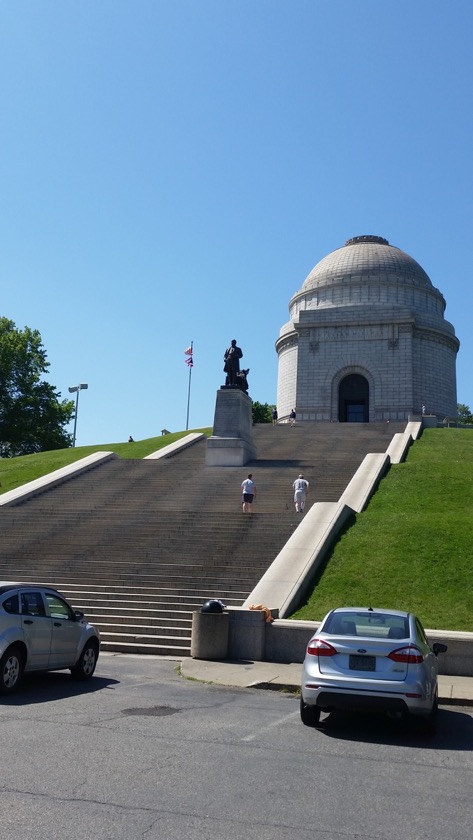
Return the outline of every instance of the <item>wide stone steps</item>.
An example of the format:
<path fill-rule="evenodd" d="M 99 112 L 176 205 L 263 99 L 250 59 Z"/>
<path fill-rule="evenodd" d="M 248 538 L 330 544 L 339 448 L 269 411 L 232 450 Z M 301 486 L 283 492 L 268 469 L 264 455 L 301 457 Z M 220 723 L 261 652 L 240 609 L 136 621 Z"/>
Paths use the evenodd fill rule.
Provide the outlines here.
<path fill-rule="evenodd" d="M 180 635 L 179 630 L 183 628 L 189 631 L 192 618 L 192 614 L 193 610 L 171 611 L 162 610 L 150 611 L 141 610 L 134 613 L 131 611 L 123 612 L 123 614 L 117 614 L 117 611 L 111 608 L 109 614 L 105 608 L 97 611 L 97 605 L 88 609 L 87 618 L 93 623 L 98 625 L 133 626 L 152 626 L 162 628 L 173 628 L 176 635 Z M 192 609 L 197 609 L 201 607 L 201 602 L 196 603 Z M 75 606 L 80 609 L 80 604 Z"/>
<path fill-rule="evenodd" d="M 76 603 L 84 599 L 91 603 L 96 603 L 106 607 L 112 604 L 119 605 L 125 609 L 135 610 L 137 605 L 141 605 L 146 597 L 146 602 L 154 609 L 169 603 L 187 605 L 207 598 L 208 588 L 200 589 L 196 587 L 192 589 L 173 589 L 168 587 L 160 589 L 148 589 L 144 587 L 126 591 L 121 587 L 110 586 L 110 591 L 105 588 L 100 592 L 95 589 L 83 590 L 73 584 L 64 582 L 60 583 L 61 589 L 70 599 L 74 599 Z M 227 590 L 237 600 L 245 595 L 246 590 L 235 590 Z"/>
<path fill-rule="evenodd" d="M 174 656 L 190 651 L 191 614 L 209 597 L 218 597 L 230 605 L 241 605 L 300 522 L 293 509 L 292 481 L 302 471 L 311 483 L 308 506 L 316 501 L 337 501 L 367 452 L 385 451 L 395 431 L 404 430 L 402 424 L 302 424 L 253 427 L 258 459 L 242 468 L 205 466 L 205 441 L 200 441 L 167 459 L 140 461 L 114 459 L 41 494 L 21 505 L 0 509 L 0 578 L 44 582 L 55 586 L 101 628 L 104 649 L 156 653 Z M 244 516 L 241 511 L 240 483 L 252 471 L 258 488 L 252 516 Z"/>
<path fill-rule="evenodd" d="M 116 652 L 135 654 L 148 654 L 178 658 L 190 655 L 191 646 L 190 642 L 178 637 L 163 637 L 154 634 L 137 638 L 134 634 L 111 634 L 103 633 L 101 636 L 101 646 L 103 651 Z"/>
<path fill-rule="evenodd" d="M 138 606 L 124 606 L 126 601 L 100 599 L 89 597 L 78 598 L 72 595 L 63 586 L 61 590 L 77 609 L 87 610 L 87 616 L 91 616 L 92 610 L 96 614 L 100 613 L 105 616 L 115 614 L 134 617 L 144 615 L 151 619 L 153 617 L 159 619 L 163 616 L 176 617 L 181 616 L 185 613 L 201 607 L 202 603 L 207 599 L 207 595 L 201 597 L 197 595 L 184 601 L 177 598 L 151 602 L 144 597 L 134 602 Z M 242 599 L 229 597 L 229 593 L 224 593 L 227 605 L 237 605 Z"/>
<path fill-rule="evenodd" d="M 227 598 L 243 602 L 247 597 L 248 587 L 253 588 L 254 582 L 258 580 L 258 576 L 244 578 L 237 581 L 227 578 L 196 576 L 196 591 L 203 591 L 202 600 L 212 597 L 222 597 L 221 593 L 225 592 Z M 41 583 L 51 585 L 54 580 L 54 587 L 60 589 L 65 595 L 69 590 L 69 585 L 64 576 L 64 570 L 52 571 L 47 575 L 32 572 L 26 568 L 11 570 L 9 574 L 5 574 L 5 567 L 2 567 L 2 579 L 9 580 L 22 580 L 37 584 Z M 138 574 L 134 575 L 113 576 L 114 583 L 121 578 L 124 597 L 128 598 L 132 593 L 133 580 L 138 580 L 143 588 L 145 590 L 144 584 L 149 577 L 151 589 L 157 581 L 157 577 Z M 168 574 L 162 576 L 161 580 L 171 584 L 174 580 L 177 585 L 184 583 L 189 584 L 193 580 L 187 575 L 176 575 Z M 170 592 L 168 600 L 174 603 L 179 603 L 179 596 L 175 599 Z M 148 594 L 144 591 L 139 599 L 148 601 Z M 105 584 L 106 577 L 96 581 L 92 581 L 91 586 L 100 581 Z M 205 589 L 202 588 L 202 582 L 206 583 Z M 90 600 L 92 596 L 90 594 L 86 596 Z M 71 597 L 75 594 L 71 592 Z"/>
<path fill-rule="evenodd" d="M 142 622 L 130 621 L 126 624 L 112 619 L 106 621 L 99 617 L 94 617 L 90 616 L 90 619 L 100 631 L 101 635 L 106 634 L 109 641 L 112 634 L 116 636 L 125 632 L 127 635 L 144 636 L 158 635 L 162 637 L 171 637 L 185 640 L 185 645 L 189 642 L 192 620 L 192 614 L 189 614 L 189 619 L 187 625 L 183 619 L 179 625 L 175 624 L 170 626 L 163 623 L 158 624 Z"/>

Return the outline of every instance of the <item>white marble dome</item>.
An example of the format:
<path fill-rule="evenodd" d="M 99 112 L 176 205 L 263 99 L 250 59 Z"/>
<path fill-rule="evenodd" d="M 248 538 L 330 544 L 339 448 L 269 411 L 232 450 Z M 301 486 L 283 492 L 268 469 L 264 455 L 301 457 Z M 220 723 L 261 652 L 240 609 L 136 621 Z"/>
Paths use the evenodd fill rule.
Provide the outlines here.
<path fill-rule="evenodd" d="M 409 255 L 377 235 L 356 236 L 317 263 L 289 303 L 290 320 L 282 328 L 276 344 L 279 359 L 277 412 L 282 419 L 295 407 L 300 420 L 367 422 L 392 419 L 403 420 L 420 413 L 423 405 L 431 413 L 442 417 L 456 414 L 456 356 L 459 345 L 453 326 L 444 318 L 446 303 L 440 291 L 434 287 L 424 269 Z"/>
<path fill-rule="evenodd" d="M 303 283 L 302 289 L 306 291 L 314 287 L 330 284 L 340 279 L 345 282 L 362 277 L 368 282 L 374 277 L 395 278 L 400 282 L 414 283 L 422 287 L 432 287 L 431 281 L 421 266 L 405 252 L 389 244 L 388 240 L 377 236 L 367 235 L 352 238 L 342 247 L 329 254 L 316 264 Z"/>

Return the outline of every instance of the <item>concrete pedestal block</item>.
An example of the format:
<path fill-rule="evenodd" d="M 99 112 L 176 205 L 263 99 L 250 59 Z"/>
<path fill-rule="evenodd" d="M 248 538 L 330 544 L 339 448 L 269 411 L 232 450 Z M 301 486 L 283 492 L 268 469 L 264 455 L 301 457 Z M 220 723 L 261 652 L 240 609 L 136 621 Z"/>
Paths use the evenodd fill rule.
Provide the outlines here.
<path fill-rule="evenodd" d="M 191 657 L 199 659 L 212 660 L 222 660 L 227 658 L 228 652 L 229 624 L 229 613 L 204 613 L 200 611 L 193 612 L 192 625 L 191 650 Z"/>
<path fill-rule="evenodd" d="M 422 428 L 437 428 L 438 424 L 438 419 L 436 415 L 422 415 Z"/>
<path fill-rule="evenodd" d="M 238 389 L 228 389 L 222 388 L 217 393 L 213 430 L 213 435 L 207 440 L 206 459 L 206 466 L 241 466 L 256 458 L 256 449 L 253 442 L 252 421 L 252 402 L 248 395 Z"/>
<path fill-rule="evenodd" d="M 265 617 L 263 612 L 259 610 L 230 610 L 229 659 L 262 661 L 264 659 L 265 641 Z"/>
<path fill-rule="evenodd" d="M 236 438 L 229 438 L 211 437 L 207 439 L 206 452 L 206 466 L 243 466 L 256 457 L 255 448 L 243 440 Z"/>

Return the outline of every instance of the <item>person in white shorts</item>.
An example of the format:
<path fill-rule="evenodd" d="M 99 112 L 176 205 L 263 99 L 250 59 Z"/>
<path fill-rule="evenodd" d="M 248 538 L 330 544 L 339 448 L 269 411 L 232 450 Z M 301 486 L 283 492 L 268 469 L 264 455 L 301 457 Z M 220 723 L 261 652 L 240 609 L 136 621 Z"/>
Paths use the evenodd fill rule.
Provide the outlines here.
<path fill-rule="evenodd" d="M 304 510 L 306 498 L 309 492 L 309 483 L 301 473 L 293 483 L 294 495 L 294 500 L 295 508 L 296 512 L 303 512 Z"/>

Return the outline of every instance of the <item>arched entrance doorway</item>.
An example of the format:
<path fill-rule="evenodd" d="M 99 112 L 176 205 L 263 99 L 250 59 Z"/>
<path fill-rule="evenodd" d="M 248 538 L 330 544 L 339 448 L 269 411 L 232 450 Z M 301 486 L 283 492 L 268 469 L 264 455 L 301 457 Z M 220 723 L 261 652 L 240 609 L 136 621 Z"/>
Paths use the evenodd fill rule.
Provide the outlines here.
<path fill-rule="evenodd" d="M 369 384 L 366 378 L 359 374 L 350 374 L 343 378 L 339 386 L 339 398 L 338 402 L 339 408 L 339 422 L 369 422 Z"/>

